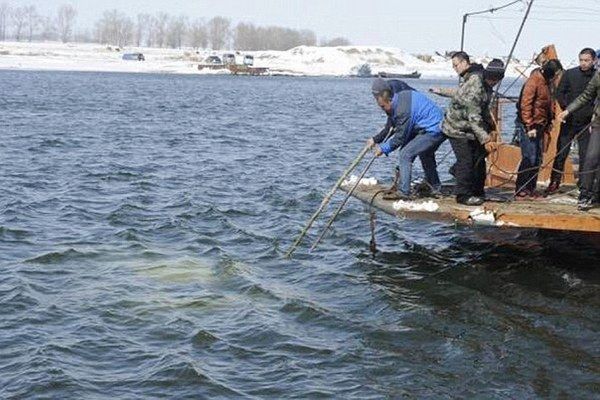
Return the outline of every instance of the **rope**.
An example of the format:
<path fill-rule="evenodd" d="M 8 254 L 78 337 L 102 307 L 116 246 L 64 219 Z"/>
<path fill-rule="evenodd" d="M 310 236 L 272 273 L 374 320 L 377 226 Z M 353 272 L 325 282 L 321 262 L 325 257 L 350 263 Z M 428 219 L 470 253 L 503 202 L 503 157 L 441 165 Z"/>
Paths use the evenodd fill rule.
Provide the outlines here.
<path fill-rule="evenodd" d="M 498 187 L 502 186 L 506 183 L 510 182 L 510 177 L 517 175 L 520 173 L 529 172 L 537 170 L 538 171 L 543 168 L 545 168 L 557 158 L 559 154 L 570 148 L 572 143 L 580 137 L 583 133 L 589 132 L 589 128 L 592 124 L 591 121 L 588 125 L 581 130 L 568 141 L 561 149 L 556 152 L 555 156 L 548 160 L 544 165 L 540 166 L 527 168 L 523 170 L 516 172 L 511 172 L 504 170 L 498 166 L 495 162 L 491 161 L 490 164 L 490 170 L 493 165 L 501 172 L 509 176 L 509 177 L 504 179 L 504 182 L 499 185 L 493 187 Z M 513 197 L 522 190 L 535 178 L 537 179 L 537 174 L 532 176 L 528 181 L 515 191 Z M 583 175 L 596 172 L 594 170 L 587 171 L 578 171 L 578 175 Z M 564 174 L 564 172 L 556 169 L 552 167 L 552 170 L 559 173 Z M 507 144 L 501 144 L 502 146 Z"/>

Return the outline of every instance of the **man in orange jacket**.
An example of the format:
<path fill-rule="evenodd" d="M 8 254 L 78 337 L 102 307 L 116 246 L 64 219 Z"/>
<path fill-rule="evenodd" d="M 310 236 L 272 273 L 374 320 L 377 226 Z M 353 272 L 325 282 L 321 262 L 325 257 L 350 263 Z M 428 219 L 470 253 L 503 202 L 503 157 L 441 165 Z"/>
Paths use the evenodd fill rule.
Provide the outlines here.
<path fill-rule="evenodd" d="M 536 191 L 537 178 L 542 156 L 542 145 L 545 133 L 549 130 L 553 117 L 553 105 L 550 87 L 552 80 L 558 71 L 562 70 L 562 66 L 558 60 L 549 60 L 542 65 L 542 67 L 534 70 L 523 86 L 517 105 L 517 119 L 515 124 L 519 139 L 522 157 L 516 182 L 515 199 L 520 200 L 529 200 L 541 197 Z"/>

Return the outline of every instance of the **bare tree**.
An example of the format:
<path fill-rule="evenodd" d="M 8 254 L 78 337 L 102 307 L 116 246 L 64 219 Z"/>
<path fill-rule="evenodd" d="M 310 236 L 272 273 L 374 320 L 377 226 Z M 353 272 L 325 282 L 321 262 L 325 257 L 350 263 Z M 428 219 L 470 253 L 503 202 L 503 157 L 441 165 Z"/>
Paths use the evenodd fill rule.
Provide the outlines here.
<path fill-rule="evenodd" d="M 53 18 L 49 17 L 42 17 L 40 21 L 41 29 L 41 35 L 40 35 L 43 40 L 58 40 L 58 33 L 56 28 L 57 26 L 56 22 Z"/>
<path fill-rule="evenodd" d="M 11 9 L 9 5 L 7 3 L 3 3 L 1 4 L 0 5 L 0 41 L 4 41 L 6 40 L 7 30 L 7 25 L 8 17 L 9 19 L 11 13 Z"/>
<path fill-rule="evenodd" d="M 349 46 L 351 43 L 349 40 L 343 37 L 337 37 L 329 40 L 325 39 L 321 39 L 321 41 L 320 46 L 325 47 Z"/>
<path fill-rule="evenodd" d="M 71 36 L 73 31 L 74 23 L 77 12 L 75 8 L 71 5 L 61 5 L 58 11 L 57 25 L 60 38 L 63 43 L 67 42 Z"/>
<path fill-rule="evenodd" d="M 133 38 L 134 30 L 134 23 L 129 17 L 115 9 L 111 10 L 105 11 L 101 19 L 96 24 L 96 39 L 99 43 L 116 45 L 122 47 L 131 43 Z"/>
<path fill-rule="evenodd" d="M 27 20 L 27 16 L 26 7 L 19 7 L 15 8 L 11 15 L 14 28 L 16 42 L 21 40 L 21 36 L 26 25 Z"/>
<path fill-rule="evenodd" d="M 259 50 L 259 39 L 258 35 L 259 31 L 257 29 L 252 23 L 248 23 L 241 22 L 236 25 L 234 31 L 234 48 L 238 50 Z"/>
<path fill-rule="evenodd" d="M 206 48 L 208 45 L 208 34 L 206 25 L 203 20 L 197 19 L 191 24 L 189 32 L 189 40 L 192 47 L 197 48 Z"/>
<path fill-rule="evenodd" d="M 211 45 L 212 48 L 216 50 L 225 48 L 228 43 L 231 34 L 230 29 L 230 20 L 226 18 L 218 16 L 213 18 L 209 21 L 207 26 L 208 30 L 208 34 Z"/>
<path fill-rule="evenodd" d="M 301 45 L 312 46 L 316 46 L 317 42 L 317 40 L 316 36 L 314 32 L 310 30 L 302 30 L 299 32 L 300 36 L 300 41 Z"/>
<path fill-rule="evenodd" d="M 151 16 L 145 13 L 137 14 L 137 21 L 135 31 L 135 42 L 138 47 L 142 46 L 145 37 L 146 39 L 146 43 L 148 43 L 151 30 Z"/>
<path fill-rule="evenodd" d="M 158 47 L 162 48 L 166 42 L 167 27 L 170 17 L 169 15 L 163 12 L 159 12 L 155 18 L 154 31 L 155 29 L 155 42 Z"/>
<path fill-rule="evenodd" d="M 266 27 L 257 27 L 250 23 L 242 23 L 237 24 L 234 30 L 234 47 L 239 50 L 286 50 L 301 45 L 307 45 L 312 46 L 316 44 L 316 35 L 311 30 L 294 30 L 287 28 L 274 26 Z"/>
<path fill-rule="evenodd" d="M 40 26 L 41 19 L 35 7 L 36 6 L 31 5 L 26 7 L 26 21 L 28 28 L 28 39 L 30 43 L 33 38 L 34 34 Z"/>
<path fill-rule="evenodd" d="M 188 20 L 186 16 L 181 16 L 177 18 L 172 18 L 169 22 L 167 30 L 167 45 L 172 48 L 181 48 L 184 37 L 188 29 Z"/>

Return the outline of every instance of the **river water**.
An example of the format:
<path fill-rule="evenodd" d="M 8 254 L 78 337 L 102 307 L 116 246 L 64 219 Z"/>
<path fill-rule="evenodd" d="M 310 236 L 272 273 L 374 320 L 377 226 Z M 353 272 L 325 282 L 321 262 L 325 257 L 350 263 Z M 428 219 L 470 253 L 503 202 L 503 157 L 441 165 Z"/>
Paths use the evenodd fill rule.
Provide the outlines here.
<path fill-rule="evenodd" d="M 362 79 L 156 75 L 1 71 L 0 112 L 0 398 L 363 398 L 477 398 L 496 399 L 593 398 L 600 389 L 600 276 L 598 247 L 583 236 L 534 232 L 473 230 L 419 221 L 401 221 L 379 214 L 377 228 L 378 254 L 370 255 L 368 215 L 360 203 L 352 200 L 318 250 L 309 253 L 305 243 L 290 261 L 281 256 L 344 168 L 385 121 L 370 95 L 370 81 Z M 378 161 L 371 174 L 389 180 L 395 157 Z M 419 89 L 455 82 L 412 81 Z M 439 169 L 446 179 L 449 157 Z M 440 157 L 450 148 L 444 143 Z"/>

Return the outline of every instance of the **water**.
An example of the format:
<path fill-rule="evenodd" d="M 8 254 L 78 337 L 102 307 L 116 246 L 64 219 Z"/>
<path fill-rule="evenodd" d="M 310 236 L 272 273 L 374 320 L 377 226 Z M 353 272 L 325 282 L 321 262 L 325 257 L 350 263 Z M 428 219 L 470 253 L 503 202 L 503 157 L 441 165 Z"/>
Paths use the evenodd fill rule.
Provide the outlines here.
<path fill-rule="evenodd" d="M 353 200 L 317 251 L 309 254 L 303 245 L 291 261 L 280 257 L 346 165 L 384 121 L 369 94 L 369 81 L 359 79 L 216 77 L 116 74 L 11 72 L 0 72 L 3 95 L 0 101 L 2 137 L 0 147 L 0 397 L 5 398 L 436 398 L 590 398 L 599 392 L 600 274 L 597 249 L 580 236 L 457 228 L 418 221 L 399 221 L 380 214 L 377 229 L 379 252 L 374 258 L 368 251 L 369 229 L 364 206 Z M 395 158 L 377 162 L 372 174 L 389 179 Z M 419 88 L 455 82 L 414 81 Z M 450 158 L 441 169 L 445 178 Z"/>

